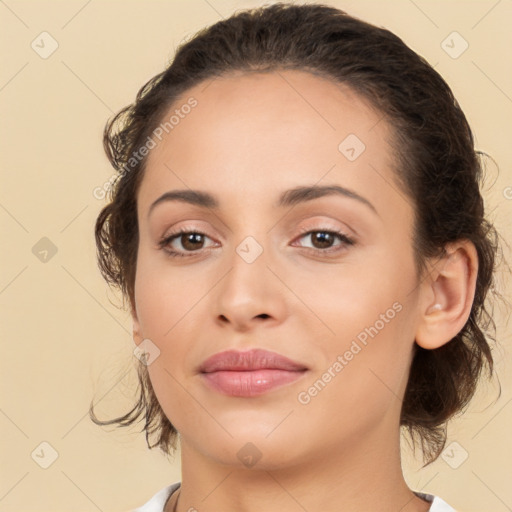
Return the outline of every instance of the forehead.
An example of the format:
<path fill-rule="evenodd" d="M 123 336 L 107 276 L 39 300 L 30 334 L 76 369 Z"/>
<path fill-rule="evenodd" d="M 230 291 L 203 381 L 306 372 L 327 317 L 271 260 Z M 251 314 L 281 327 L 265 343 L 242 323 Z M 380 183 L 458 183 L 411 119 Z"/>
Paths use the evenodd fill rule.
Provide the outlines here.
<path fill-rule="evenodd" d="M 245 199 L 259 205 L 264 197 L 273 205 L 279 191 L 299 185 L 319 183 L 324 180 L 365 191 L 367 196 L 382 194 L 382 180 L 393 180 L 393 153 L 390 143 L 392 131 L 382 115 L 349 87 L 304 71 L 282 70 L 268 73 L 233 73 L 204 82 L 186 91 L 163 116 L 161 126 L 168 122 L 160 141 L 154 137 L 156 144 L 147 157 L 146 172 L 139 191 L 139 202 L 145 210 L 157 194 L 173 189 L 206 189 L 235 202 L 242 191 Z"/>

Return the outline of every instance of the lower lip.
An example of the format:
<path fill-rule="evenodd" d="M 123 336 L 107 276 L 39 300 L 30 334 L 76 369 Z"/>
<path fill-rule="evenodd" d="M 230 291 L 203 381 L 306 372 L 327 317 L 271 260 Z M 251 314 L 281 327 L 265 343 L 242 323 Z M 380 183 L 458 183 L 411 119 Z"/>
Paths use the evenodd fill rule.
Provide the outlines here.
<path fill-rule="evenodd" d="M 240 397 L 251 397 L 260 395 L 297 380 L 304 375 L 305 371 L 291 371 L 275 369 L 262 369 L 250 371 L 219 371 L 201 374 L 206 383 L 219 392 L 226 395 Z"/>

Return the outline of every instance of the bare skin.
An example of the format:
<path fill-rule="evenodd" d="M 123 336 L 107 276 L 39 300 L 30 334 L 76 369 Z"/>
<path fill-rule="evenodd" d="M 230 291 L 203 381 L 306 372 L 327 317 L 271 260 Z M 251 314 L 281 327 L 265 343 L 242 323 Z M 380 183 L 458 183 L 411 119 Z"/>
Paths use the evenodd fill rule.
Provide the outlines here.
<path fill-rule="evenodd" d="M 390 126 L 352 90 L 300 70 L 265 74 L 236 74 L 201 84 L 186 92 L 170 111 L 194 97 L 198 104 L 151 150 L 137 199 L 140 236 L 135 288 L 134 341 L 151 340 L 161 353 L 148 367 L 153 387 L 165 414 L 180 433 L 183 478 L 176 511 L 225 512 L 315 512 L 338 511 L 426 512 L 430 505 L 412 493 L 403 477 L 400 460 L 399 420 L 414 344 L 433 350 L 452 339 L 463 327 L 469 315 L 475 288 L 477 258 L 474 246 L 465 240 L 452 245 L 446 258 L 431 262 L 429 274 L 421 279 L 416 275 L 411 242 L 413 205 L 396 185 Z M 252 398 L 226 396 L 205 385 L 196 368 L 208 357 L 225 349 L 269 349 L 304 364 L 308 369 L 300 379 Z M 274 205 L 284 190 L 309 185 L 337 185 L 351 190 L 371 204 L 343 195 L 328 195 L 286 207 Z M 162 201 L 150 212 L 150 205 L 167 191 L 195 189 L 215 195 L 220 204 L 218 211 L 179 201 Z M 193 245 L 180 235 L 166 247 L 188 256 L 171 258 L 157 242 L 180 228 L 204 235 Z M 337 147 L 351 133 L 365 144 L 365 150 L 352 161 Z M 301 228 L 317 232 L 338 231 L 354 239 L 352 246 L 334 235 L 330 246 L 314 235 L 301 233 Z M 251 236 L 263 251 L 250 264 L 236 252 L 239 246 L 254 252 L 256 245 L 244 245 Z M 247 442 L 258 461 L 250 467 L 237 455 Z M 355 353 L 353 342 L 372 325 L 377 332 Z M 322 377 L 328 383 L 317 393 L 307 391 Z M 345 362 L 341 371 L 332 367 L 340 354 Z M 166 504 L 166 512 L 173 510 L 174 497 Z"/>

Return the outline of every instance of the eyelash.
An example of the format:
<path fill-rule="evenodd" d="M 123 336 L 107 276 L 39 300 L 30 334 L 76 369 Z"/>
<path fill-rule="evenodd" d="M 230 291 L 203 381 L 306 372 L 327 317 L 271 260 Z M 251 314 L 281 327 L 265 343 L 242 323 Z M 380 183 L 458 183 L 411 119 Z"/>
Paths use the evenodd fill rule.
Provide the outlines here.
<path fill-rule="evenodd" d="M 301 229 L 301 230 L 301 236 L 298 238 L 302 238 L 308 235 L 316 233 L 327 233 L 331 235 L 337 236 L 342 243 L 342 245 L 335 249 L 331 248 L 325 249 L 305 248 L 315 252 L 326 254 L 337 253 L 347 247 L 356 245 L 355 239 L 341 232 L 325 228 L 320 228 L 312 230 L 305 228 Z M 165 251 L 169 257 L 192 257 L 199 253 L 200 250 L 196 251 L 188 251 L 189 254 L 185 254 L 179 251 L 171 250 L 166 247 L 175 239 L 183 235 L 196 234 L 208 237 L 208 235 L 196 230 L 189 230 L 183 229 L 162 238 L 158 243 L 159 248 Z"/>

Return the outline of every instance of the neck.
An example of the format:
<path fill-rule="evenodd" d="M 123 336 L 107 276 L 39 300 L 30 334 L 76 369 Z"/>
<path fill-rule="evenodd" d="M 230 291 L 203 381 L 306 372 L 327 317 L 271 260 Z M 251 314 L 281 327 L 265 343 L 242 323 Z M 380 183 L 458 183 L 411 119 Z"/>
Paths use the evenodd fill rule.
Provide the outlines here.
<path fill-rule="evenodd" d="M 308 455 L 298 462 L 285 466 L 258 463 L 250 469 L 219 462 L 198 451 L 185 439 L 181 438 L 182 481 L 176 512 L 195 510 L 203 512 L 233 511 L 242 512 L 255 512 L 263 510 L 267 512 L 309 512 L 378 510 L 384 512 L 427 512 L 431 505 L 419 498 L 409 489 L 403 477 L 400 461 L 400 443 L 398 434 L 383 442 L 381 429 L 370 433 L 361 433 L 357 438 L 336 447 L 329 446 Z"/>

